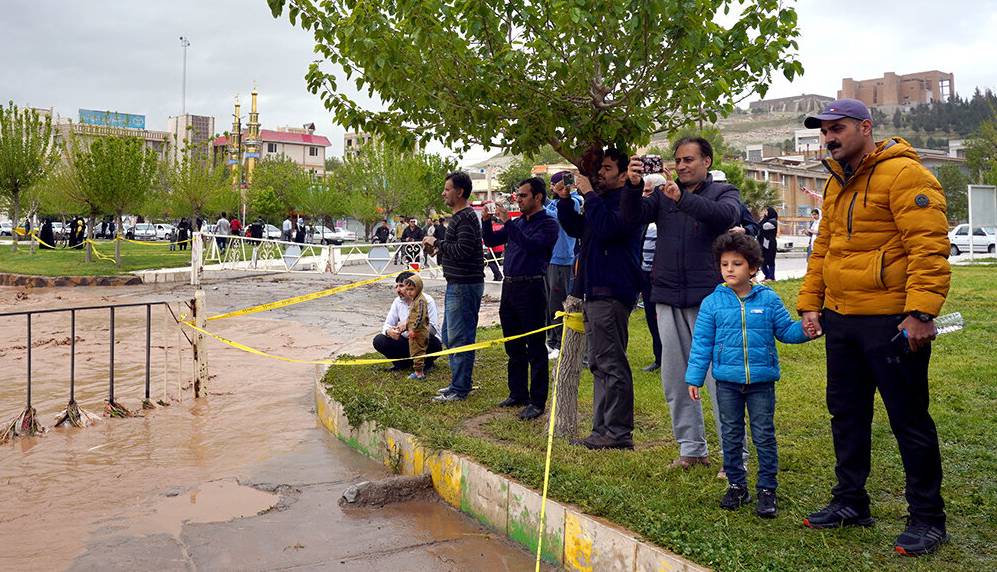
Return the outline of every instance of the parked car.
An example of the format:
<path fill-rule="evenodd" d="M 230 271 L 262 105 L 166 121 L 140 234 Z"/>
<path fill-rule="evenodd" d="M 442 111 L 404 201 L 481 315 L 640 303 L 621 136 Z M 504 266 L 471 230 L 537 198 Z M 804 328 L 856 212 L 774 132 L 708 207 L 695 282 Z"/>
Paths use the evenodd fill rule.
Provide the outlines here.
<path fill-rule="evenodd" d="M 282 234 L 281 230 L 277 227 L 271 224 L 266 224 L 264 231 L 264 238 L 269 239 L 274 239 L 278 240 L 281 238 Z"/>
<path fill-rule="evenodd" d="M 153 241 L 157 239 L 156 225 L 149 223 L 138 223 L 133 227 L 125 227 L 125 237 L 132 240 L 147 241 Z"/>
<path fill-rule="evenodd" d="M 13 228 L 13 224 L 10 222 L 0 222 L 0 236 L 12 236 Z"/>
<path fill-rule="evenodd" d="M 972 248 L 973 252 L 979 252 L 994 253 L 997 248 L 997 228 L 984 226 L 984 227 L 977 226 L 973 228 L 972 243 Z M 961 224 L 952 229 L 949 234 L 950 246 L 950 255 L 955 256 L 970 252 L 970 245 L 969 224 Z"/>
<path fill-rule="evenodd" d="M 175 228 L 174 225 L 167 223 L 159 223 L 155 224 L 156 232 L 156 238 L 159 240 L 168 240 L 170 233 L 174 231 Z"/>
<path fill-rule="evenodd" d="M 777 252 L 791 252 L 795 244 L 791 238 L 784 236 L 777 236 Z"/>
<path fill-rule="evenodd" d="M 336 227 L 333 232 L 334 237 L 335 237 L 341 241 L 357 241 L 357 236 L 355 232 L 346 229 L 342 227 Z"/>

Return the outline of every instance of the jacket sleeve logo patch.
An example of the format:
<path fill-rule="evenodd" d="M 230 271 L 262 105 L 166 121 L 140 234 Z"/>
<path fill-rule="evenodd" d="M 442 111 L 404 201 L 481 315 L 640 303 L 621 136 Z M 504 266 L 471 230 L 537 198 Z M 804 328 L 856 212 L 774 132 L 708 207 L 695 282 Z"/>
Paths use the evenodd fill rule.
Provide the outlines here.
<path fill-rule="evenodd" d="M 915 203 L 918 207 L 925 208 L 929 206 L 930 200 L 928 196 L 924 194 L 919 194 L 914 198 Z"/>

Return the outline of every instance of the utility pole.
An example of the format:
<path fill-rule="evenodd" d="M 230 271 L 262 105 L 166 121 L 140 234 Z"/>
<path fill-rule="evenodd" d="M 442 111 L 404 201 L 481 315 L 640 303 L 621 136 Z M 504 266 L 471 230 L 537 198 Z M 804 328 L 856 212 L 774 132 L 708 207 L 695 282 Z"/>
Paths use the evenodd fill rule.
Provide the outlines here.
<path fill-rule="evenodd" d="M 188 38 L 184 36 L 180 36 L 179 39 L 183 50 L 182 65 L 182 98 L 181 117 L 186 116 L 186 84 L 187 62 L 187 49 L 190 45 L 190 42 Z"/>

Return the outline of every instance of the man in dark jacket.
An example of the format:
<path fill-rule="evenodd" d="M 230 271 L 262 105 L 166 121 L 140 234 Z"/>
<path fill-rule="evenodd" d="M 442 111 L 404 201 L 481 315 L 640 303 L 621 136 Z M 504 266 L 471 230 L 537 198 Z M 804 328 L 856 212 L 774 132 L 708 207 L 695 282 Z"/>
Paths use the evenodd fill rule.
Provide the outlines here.
<path fill-rule="evenodd" d="M 711 246 L 715 238 L 738 223 L 740 211 L 739 191 L 731 185 L 714 181 L 708 172 L 713 162 L 713 150 L 707 140 L 698 137 L 681 139 L 673 146 L 678 182 L 668 179 L 663 189 L 642 199 L 640 186 L 625 189 L 621 209 L 625 219 L 644 224 L 655 222 L 657 226 L 657 239 L 653 264 L 651 302 L 655 303 L 662 346 L 661 369 L 663 390 L 670 409 L 674 436 L 680 447 L 679 456 L 671 466 L 687 468 L 695 464 L 709 465 L 701 401 L 689 400 L 684 382 L 694 327 L 700 303 L 722 280 Z M 706 378 L 714 412 L 718 411 L 714 379 L 708 374 Z M 714 414 L 718 436 L 720 433 L 719 416 Z"/>
<path fill-rule="evenodd" d="M 641 226 L 636 222 L 626 222 L 620 212 L 621 197 L 629 190 L 640 196 L 642 190 L 640 161 L 636 158 L 628 163 L 627 155 L 615 149 L 605 151 L 594 186 L 584 175 L 577 178 L 578 189 L 584 196 L 584 214 L 578 213 L 566 187 L 558 186 L 558 220 L 568 235 L 581 239 L 578 271 L 572 294 L 584 299 L 585 328 L 594 382 L 592 433 L 580 443 L 591 449 L 621 448 L 633 450 L 633 382 L 631 369 L 626 356 L 629 316 L 635 304 L 641 281 L 639 254 L 640 250 Z"/>

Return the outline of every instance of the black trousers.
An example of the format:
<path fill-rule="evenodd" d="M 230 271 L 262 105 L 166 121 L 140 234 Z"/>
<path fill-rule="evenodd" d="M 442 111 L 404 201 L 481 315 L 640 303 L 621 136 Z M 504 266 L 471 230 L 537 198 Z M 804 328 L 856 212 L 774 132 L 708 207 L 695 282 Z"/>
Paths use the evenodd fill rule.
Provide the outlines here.
<path fill-rule="evenodd" d="M 632 308 L 615 299 L 585 300 L 584 308 L 585 333 L 589 351 L 590 369 L 593 374 L 593 433 L 617 441 L 631 440 L 634 426 L 634 391 L 632 374 L 626 354 L 628 341 L 628 322 Z"/>
<path fill-rule="evenodd" d="M 650 271 L 642 271 L 643 279 L 641 292 L 641 296 L 643 301 L 645 317 L 652 339 L 652 344 L 654 359 L 654 363 L 661 365 L 662 345 L 656 315 L 656 304 L 650 301 L 651 297 L 652 284 Z"/>
<path fill-rule="evenodd" d="M 382 334 L 377 334 L 373 340 L 373 348 L 387 358 L 391 359 L 406 358 L 410 357 L 408 338 L 402 337 L 396 340 Z M 433 353 L 442 351 L 442 344 L 438 336 L 434 335 L 429 335 L 428 342 L 427 353 Z M 413 365 L 411 359 L 408 359 L 394 362 L 395 367 L 402 369 L 408 368 Z M 430 357 L 426 359 L 426 365 L 433 364 L 438 357 Z"/>
<path fill-rule="evenodd" d="M 904 315 L 876 316 L 846 316 L 825 309 L 821 320 L 826 338 L 828 383 L 826 396 L 835 451 L 837 484 L 832 491 L 834 498 L 861 510 L 868 509 L 870 500 L 865 488 L 871 462 L 871 441 L 874 397 L 877 388 L 886 409 L 891 427 L 897 441 L 906 477 L 906 497 L 911 517 L 920 521 L 940 525 L 945 523 L 944 503 L 941 494 L 942 470 L 937 432 L 929 411 L 928 371 L 930 347 L 911 353 L 903 336 L 891 341 L 898 332 L 897 327 Z"/>
<path fill-rule="evenodd" d="M 549 387 L 548 358 L 544 331 L 529 336 L 506 342 L 505 347 L 509 359 L 507 368 L 510 397 L 517 400 L 531 403 L 540 409 L 545 409 Z M 546 281 L 541 277 L 525 281 L 512 281 L 507 277 L 503 283 L 499 314 L 504 337 L 536 330 L 546 325 L 547 293 Z"/>
<path fill-rule="evenodd" d="M 774 247 L 772 248 L 763 250 L 763 263 L 761 268 L 764 278 L 768 280 L 775 280 L 775 266 L 777 251 Z"/>

